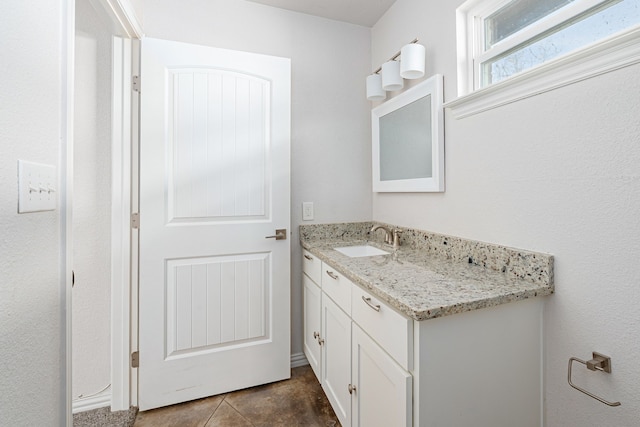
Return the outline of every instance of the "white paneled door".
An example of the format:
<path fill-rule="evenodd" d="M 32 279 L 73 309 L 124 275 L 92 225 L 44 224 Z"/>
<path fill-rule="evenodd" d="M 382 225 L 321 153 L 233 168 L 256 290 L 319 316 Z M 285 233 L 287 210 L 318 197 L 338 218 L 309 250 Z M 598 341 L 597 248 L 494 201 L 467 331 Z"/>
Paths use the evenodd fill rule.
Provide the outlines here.
<path fill-rule="evenodd" d="M 139 408 L 144 410 L 284 379 L 290 377 L 290 240 L 267 238 L 276 235 L 276 229 L 284 229 L 289 235 L 290 213 L 290 63 L 288 59 L 147 38 L 142 41 L 140 141 Z"/>

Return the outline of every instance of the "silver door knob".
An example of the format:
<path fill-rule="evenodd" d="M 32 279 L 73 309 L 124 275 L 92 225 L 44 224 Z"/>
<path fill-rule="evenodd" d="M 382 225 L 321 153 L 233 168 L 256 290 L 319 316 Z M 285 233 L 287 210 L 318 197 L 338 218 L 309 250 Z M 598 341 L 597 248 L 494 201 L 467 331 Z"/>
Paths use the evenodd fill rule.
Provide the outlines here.
<path fill-rule="evenodd" d="M 270 239 L 268 238 L 273 238 L 276 240 L 286 240 L 287 236 L 287 230 L 285 229 L 276 229 L 276 234 L 271 236 L 267 236 L 264 238 Z"/>

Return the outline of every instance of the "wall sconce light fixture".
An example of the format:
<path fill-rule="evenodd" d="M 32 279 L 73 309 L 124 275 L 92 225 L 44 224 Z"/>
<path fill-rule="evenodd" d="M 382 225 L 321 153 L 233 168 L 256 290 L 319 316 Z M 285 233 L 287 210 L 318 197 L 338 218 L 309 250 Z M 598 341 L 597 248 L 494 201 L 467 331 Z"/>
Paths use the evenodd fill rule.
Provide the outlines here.
<path fill-rule="evenodd" d="M 367 77 L 366 84 L 367 99 L 371 101 L 380 101 L 386 99 L 386 91 L 396 91 L 402 89 L 404 85 L 403 79 L 416 79 L 424 76 L 425 70 L 425 47 L 417 43 L 418 39 L 416 38 L 405 46 L 398 52 L 380 67 Z"/>

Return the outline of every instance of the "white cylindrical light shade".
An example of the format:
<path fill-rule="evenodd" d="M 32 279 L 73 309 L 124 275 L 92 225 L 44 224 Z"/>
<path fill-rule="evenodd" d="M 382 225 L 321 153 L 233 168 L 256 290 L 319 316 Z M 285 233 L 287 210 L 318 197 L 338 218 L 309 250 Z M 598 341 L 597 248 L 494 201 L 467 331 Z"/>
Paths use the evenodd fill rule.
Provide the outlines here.
<path fill-rule="evenodd" d="M 400 75 L 400 62 L 392 60 L 387 62 L 382 65 L 382 86 L 384 90 L 389 91 L 396 91 L 402 89 L 404 85 L 403 79 Z"/>
<path fill-rule="evenodd" d="M 371 101 L 380 101 L 386 99 L 386 93 L 382 87 L 382 76 L 379 74 L 372 74 L 367 77 L 366 82 L 366 87 L 367 99 Z"/>
<path fill-rule="evenodd" d="M 402 78 L 409 79 L 416 79 L 424 76 L 425 72 L 425 48 L 422 44 L 412 43 L 404 46 L 401 50 L 401 65 L 400 74 Z"/>

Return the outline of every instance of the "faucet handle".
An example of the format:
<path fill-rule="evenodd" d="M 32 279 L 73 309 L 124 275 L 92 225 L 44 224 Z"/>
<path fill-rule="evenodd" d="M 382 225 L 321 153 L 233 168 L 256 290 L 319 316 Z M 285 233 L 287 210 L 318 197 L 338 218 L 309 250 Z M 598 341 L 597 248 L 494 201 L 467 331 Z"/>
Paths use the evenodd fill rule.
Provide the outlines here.
<path fill-rule="evenodd" d="M 392 237 L 393 241 L 388 243 L 392 243 L 393 246 L 396 250 L 400 245 L 400 235 L 402 234 L 403 230 L 399 228 L 394 228 L 392 231 Z"/>

